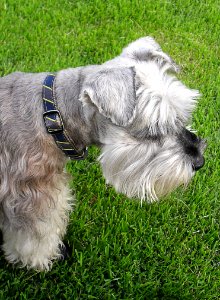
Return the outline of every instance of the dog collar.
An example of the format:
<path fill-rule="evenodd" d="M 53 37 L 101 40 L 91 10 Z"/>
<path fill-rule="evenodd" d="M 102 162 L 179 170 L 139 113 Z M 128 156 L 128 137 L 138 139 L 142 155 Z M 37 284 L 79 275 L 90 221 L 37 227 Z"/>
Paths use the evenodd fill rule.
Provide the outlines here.
<path fill-rule="evenodd" d="M 50 74 L 46 76 L 46 77 L 43 83 L 42 95 L 43 101 L 43 107 L 44 109 L 43 118 L 47 132 L 47 133 L 52 135 L 58 147 L 64 152 L 66 156 L 73 160 L 80 160 L 84 159 L 87 154 L 87 148 L 85 148 L 81 151 L 76 150 L 76 148 L 73 142 L 68 135 L 64 127 L 63 121 L 59 110 L 58 110 L 55 98 L 54 86 L 55 74 Z"/>

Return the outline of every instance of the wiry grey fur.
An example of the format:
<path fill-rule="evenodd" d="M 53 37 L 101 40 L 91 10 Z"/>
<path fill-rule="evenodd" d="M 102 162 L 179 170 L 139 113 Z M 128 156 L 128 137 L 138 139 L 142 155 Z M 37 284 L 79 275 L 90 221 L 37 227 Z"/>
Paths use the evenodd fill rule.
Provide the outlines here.
<path fill-rule="evenodd" d="M 55 85 L 56 100 L 64 121 L 65 128 L 79 150 L 92 144 L 100 145 L 102 153 L 99 159 L 107 182 L 113 184 L 116 190 L 125 194 L 129 197 L 137 197 L 142 200 L 153 201 L 180 185 L 187 184 L 193 175 L 204 163 L 203 153 L 205 146 L 203 141 L 185 128 L 189 121 L 199 95 L 197 91 L 189 89 L 173 76 L 178 68 L 169 56 L 163 52 L 158 44 L 150 36 L 138 40 L 127 46 L 119 56 L 101 65 L 75 68 L 59 71 L 56 76 Z M 67 185 L 67 176 L 63 171 L 67 158 L 54 142 L 53 137 L 47 134 L 43 120 L 42 85 L 47 73 L 29 74 L 17 72 L 0 79 L 0 224 L 4 238 L 3 248 L 8 261 L 41 270 L 49 268 L 53 260 L 61 255 L 62 239 L 66 229 L 71 198 Z"/>

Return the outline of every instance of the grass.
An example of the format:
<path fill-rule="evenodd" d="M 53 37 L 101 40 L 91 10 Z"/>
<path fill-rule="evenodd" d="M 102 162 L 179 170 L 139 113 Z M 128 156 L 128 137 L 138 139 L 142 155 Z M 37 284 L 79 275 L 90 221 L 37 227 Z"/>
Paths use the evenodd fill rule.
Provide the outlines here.
<path fill-rule="evenodd" d="M 102 63 L 118 54 L 123 46 L 141 36 L 152 35 L 182 68 L 181 80 L 191 87 L 201 90 L 202 97 L 193 119 L 193 127 L 198 130 L 199 135 L 207 138 L 206 165 L 195 177 L 186 192 L 180 189 L 159 203 L 141 207 L 139 203 L 116 194 L 113 188 L 106 186 L 96 159 L 99 150 L 92 148 L 87 160 L 80 162 L 70 162 L 67 167 L 73 178 L 71 185 L 77 196 L 77 209 L 71 214 L 69 227 L 65 240 L 71 247 L 71 257 L 63 262 L 56 262 L 50 273 L 40 273 L 14 268 L 5 261 L 2 254 L 0 258 L 0 299 L 168 299 L 220 299 L 220 245 L 219 241 L 220 221 L 220 186 L 219 182 L 220 166 L 220 62 L 220 23 L 219 19 L 220 7 L 218 0 L 197 1 L 163 0 L 134 1 L 116 0 L 109 1 L 93 0 L 88 1 L 58 0 L 39 1 L 35 0 L 2 0 L 0 4 L 0 74 L 4 75 L 16 70 L 29 72 L 54 71 L 64 68 L 88 64 Z"/>

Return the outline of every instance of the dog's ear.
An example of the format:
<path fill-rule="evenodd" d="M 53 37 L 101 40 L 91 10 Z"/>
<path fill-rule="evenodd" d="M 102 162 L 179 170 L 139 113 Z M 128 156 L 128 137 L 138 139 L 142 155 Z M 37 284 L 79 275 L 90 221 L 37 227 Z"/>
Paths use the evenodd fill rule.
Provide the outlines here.
<path fill-rule="evenodd" d="M 135 72 L 133 68 L 129 67 L 122 68 L 106 68 L 101 70 L 94 74 L 89 75 L 84 85 L 82 90 L 81 101 L 89 103 L 93 103 L 97 108 L 100 113 L 111 120 L 115 124 L 121 126 L 126 126 L 134 119 L 136 93 L 135 92 Z"/>
<path fill-rule="evenodd" d="M 177 72 L 179 71 L 179 68 L 169 55 L 163 52 L 160 46 L 153 38 L 148 36 L 149 37 L 144 37 L 137 40 L 131 43 L 125 48 L 123 50 L 121 54 L 122 57 L 126 57 L 137 60 L 138 61 L 143 61 L 154 60 L 161 64 L 162 63 L 167 63 L 172 71 Z"/>

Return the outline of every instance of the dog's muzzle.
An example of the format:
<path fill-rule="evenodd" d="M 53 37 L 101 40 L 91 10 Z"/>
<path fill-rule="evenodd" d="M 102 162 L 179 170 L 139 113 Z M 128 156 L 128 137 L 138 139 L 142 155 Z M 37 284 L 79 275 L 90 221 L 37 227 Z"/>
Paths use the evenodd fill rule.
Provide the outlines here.
<path fill-rule="evenodd" d="M 188 155 L 192 163 L 192 167 L 194 171 L 197 171 L 203 167 L 205 163 L 205 159 L 203 155 L 204 152 L 206 147 L 206 141 L 197 136 L 192 132 L 184 128 L 178 138 L 182 145 L 184 150 L 184 153 Z"/>

